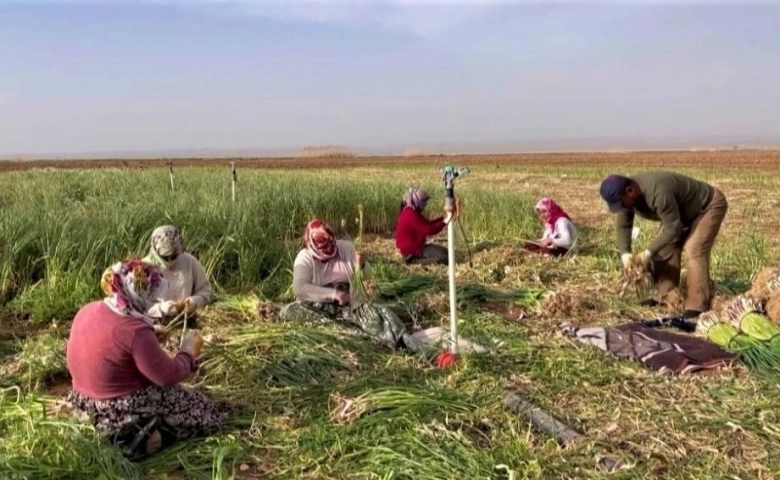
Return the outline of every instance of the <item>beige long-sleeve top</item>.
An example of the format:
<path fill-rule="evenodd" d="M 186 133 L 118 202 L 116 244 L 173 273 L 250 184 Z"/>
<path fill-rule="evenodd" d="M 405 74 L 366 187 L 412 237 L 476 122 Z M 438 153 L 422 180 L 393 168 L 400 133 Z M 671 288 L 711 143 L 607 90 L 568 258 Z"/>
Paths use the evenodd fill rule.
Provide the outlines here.
<path fill-rule="evenodd" d="M 184 252 L 170 266 L 161 268 L 162 275 L 168 281 L 168 287 L 156 304 L 151 307 L 147 313 L 154 318 L 161 318 L 165 316 L 160 309 L 162 301 L 182 301 L 190 297 L 200 309 L 210 302 L 212 297 L 212 288 L 209 280 L 201 264 L 193 255 Z"/>
<path fill-rule="evenodd" d="M 326 288 L 324 279 L 331 277 L 330 272 L 335 269 L 342 269 L 347 272 L 350 285 L 350 293 L 352 293 L 352 281 L 354 277 L 355 267 L 354 261 L 356 251 L 353 243 L 345 240 L 337 240 L 338 256 L 327 262 L 322 262 L 314 257 L 307 249 L 301 250 L 295 258 L 293 272 L 293 289 L 296 299 L 300 301 L 319 303 L 326 303 L 334 301 L 336 292 L 335 288 Z M 370 279 L 372 274 L 371 267 L 367 261 L 363 269 L 364 279 Z"/>

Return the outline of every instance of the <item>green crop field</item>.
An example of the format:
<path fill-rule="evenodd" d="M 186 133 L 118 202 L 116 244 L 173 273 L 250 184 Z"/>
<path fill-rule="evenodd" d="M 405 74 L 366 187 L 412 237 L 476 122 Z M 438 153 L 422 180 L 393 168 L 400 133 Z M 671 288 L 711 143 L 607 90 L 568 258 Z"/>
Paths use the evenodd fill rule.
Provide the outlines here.
<path fill-rule="evenodd" d="M 599 182 L 606 173 L 635 173 L 639 168 L 592 165 L 476 166 L 456 187 L 465 204 L 462 219 L 470 245 L 474 268 L 468 268 L 465 237 L 458 231 L 458 284 L 481 284 L 497 291 L 546 290 L 558 301 L 460 302 L 460 335 L 486 343 L 503 342 L 503 346 L 486 355 L 467 355 L 457 369 L 441 370 L 416 355 L 386 350 L 339 327 L 284 323 L 258 315 L 258 305 L 290 301 L 291 268 L 307 220 L 322 217 L 345 238 L 356 236 L 358 203 L 365 209 L 365 249 L 379 283 L 389 283 L 409 275 L 434 276 L 433 286 L 399 298 L 419 327 L 449 326 L 445 268 L 405 267 L 394 249 L 393 231 L 402 193 L 412 184 L 421 184 L 433 194 L 429 210 L 440 211 L 444 194 L 437 166 L 405 164 L 401 166 L 363 166 L 299 170 L 240 169 L 236 203 L 232 201 L 229 167 L 177 168 L 172 192 L 166 169 L 24 170 L 0 173 L 0 287 L 2 319 L 0 326 L 0 478 L 116 478 L 445 479 L 600 478 L 606 476 L 596 459 L 606 454 L 622 459 L 628 467 L 610 478 L 777 478 L 780 473 L 780 401 L 776 378 L 761 377 L 737 367 L 712 374 L 675 377 L 660 375 L 636 363 L 617 360 L 559 335 L 560 323 L 600 326 L 656 316 L 658 312 L 638 307 L 634 298 L 618 298 L 619 267 L 611 218 L 597 195 Z M 207 341 L 202 370 L 191 383 L 236 408 L 221 434 L 181 443 L 137 464 L 127 462 L 114 447 L 100 441 L 92 427 L 78 422 L 61 402 L 69 386 L 64 352 L 71 318 L 84 303 L 100 298 L 99 277 L 108 265 L 125 257 L 146 255 L 152 228 L 165 223 L 181 227 L 187 248 L 201 260 L 217 291 L 217 300 L 204 312 L 203 329 Z M 713 167 L 678 170 L 712 182 L 726 193 L 731 207 L 714 252 L 713 274 L 720 301 L 745 290 L 760 268 L 780 263 L 776 213 L 780 203 L 780 177 L 774 172 Z M 552 196 L 571 214 L 581 233 L 576 254 L 562 260 L 546 260 L 521 253 L 518 242 L 542 234 L 532 207 L 540 196 Z M 583 434 L 588 441 L 565 449 L 502 405 L 506 392 L 517 391 Z M 649 242 L 657 227 L 640 221 L 640 246 Z"/>

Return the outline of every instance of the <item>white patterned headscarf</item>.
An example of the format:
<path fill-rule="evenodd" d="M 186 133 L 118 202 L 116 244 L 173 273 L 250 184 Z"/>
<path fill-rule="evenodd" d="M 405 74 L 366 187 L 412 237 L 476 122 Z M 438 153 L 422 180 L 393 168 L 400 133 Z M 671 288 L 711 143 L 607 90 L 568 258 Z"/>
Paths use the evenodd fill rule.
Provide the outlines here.
<path fill-rule="evenodd" d="M 156 228 L 152 233 L 150 251 L 150 256 L 153 263 L 159 267 L 169 267 L 174 260 L 183 253 L 183 240 L 180 231 L 174 226 L 167 225 Z"/>

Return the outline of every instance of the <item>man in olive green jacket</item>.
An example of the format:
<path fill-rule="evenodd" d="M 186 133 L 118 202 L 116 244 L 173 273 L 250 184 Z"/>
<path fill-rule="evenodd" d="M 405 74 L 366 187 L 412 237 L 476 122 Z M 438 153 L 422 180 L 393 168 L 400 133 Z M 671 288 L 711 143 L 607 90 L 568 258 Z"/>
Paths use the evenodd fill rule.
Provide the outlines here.
<path fill-rule="evenodd" d="M 614 175 L 607 177 L 601 184 L 600 194 L 609 207 L 610 212 L 617 214 L 616 222 L 617 242 L 623 264 L 626 268 L 631 258 L 632 231 L 635 215 L 661 224 L 658 234 L 645 251 L 640 254 L 646 266 L 651 267 L 655 283 L 657 298 L 645 303 L 655 306 L 680 285 L 681 261 L 684 256 L 687 268 L 687 275 L 684 318 L 692 318 L 709 309 L 711 300 L 710 281 L 710 258 L 712 249 L 728 208 L 727 200 L 720 190 L 708 184 L 683 175 L 669 172 L 648 172 L 629 177 Z"/>

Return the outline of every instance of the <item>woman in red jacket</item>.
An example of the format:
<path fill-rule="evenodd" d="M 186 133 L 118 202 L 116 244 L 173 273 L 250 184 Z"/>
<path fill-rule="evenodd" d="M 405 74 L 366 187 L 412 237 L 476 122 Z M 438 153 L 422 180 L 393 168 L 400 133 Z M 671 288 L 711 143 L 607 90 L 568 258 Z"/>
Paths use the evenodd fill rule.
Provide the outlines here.
<path fill-rule="evenodd" d="M 407 264 L 448 264 L 448 252 L 446 248 L 440 245 L 426 243 L 428 237 L 433 236 L 441 232 L 447 224 L 444 216 L 429 221 L 423 214 L 430 197 L 426 191 L 417 187 L 413 187 L 404 194 L 400 214 L 397 221 L 396 230 L 396 246 Z"/>
<path fill-rule="evenodd" d="M 67 365 L 73 384 L 70 400 L 76 411 L 89 417 L 97 429 L 111 440 L 120 445 L 132 456 L 148 454 L 168 444 L 217 429 L 225 418 L 226 412 L 201 392 L 180 385 L 197 371 L 202 341 L 196 331 L 190 330 L 183 340 L 180 351 L 172 358 L 158 343 L 159 332 L 146 312 L 167 287 L 167 283 L 159 270 L 139 260 L 131 260 L 111 266 L 102 276 L 101 286 L 107 298 L 86 305 L 75 315 L 67 346 Z M 138 434 L 145 426 L 149 433 Z"/>

